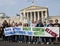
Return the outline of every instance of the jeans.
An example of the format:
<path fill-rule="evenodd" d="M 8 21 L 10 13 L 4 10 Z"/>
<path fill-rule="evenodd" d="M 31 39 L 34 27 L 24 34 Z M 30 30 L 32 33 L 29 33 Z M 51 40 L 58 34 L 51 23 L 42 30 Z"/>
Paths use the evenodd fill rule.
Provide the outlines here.
<path fill-rule="evenodd" d="M 50 42 L 50 39 L 49 41 L 50 37 L 45 37 L 46 42 Z"/>
<path fill-rule="evenodd" d="M 23 42 L 24 40 L 24 36 L 23 35 L 19 35 L 19 36 L 18 40 Z"/>
<path fill-rule="evenodd" d="M 44 37 L 39 37 L 39 42 L 42 43 L 44 42 Z"/>
<path fill-rule="evenodd" d="M 38 41 L 38 37 L 33 36 L 33 42 L 37 42 Z"/>

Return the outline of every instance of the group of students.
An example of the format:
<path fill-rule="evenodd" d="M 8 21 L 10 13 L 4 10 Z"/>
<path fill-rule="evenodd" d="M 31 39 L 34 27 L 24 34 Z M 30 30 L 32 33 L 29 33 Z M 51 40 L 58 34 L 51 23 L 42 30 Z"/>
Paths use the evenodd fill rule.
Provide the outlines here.
<path fill-rule="evenodd" d="M 47 43 L 46 44 L 52 43 L 57 40 L 56 39 L 55 37 L 39 37 L 31 36 L 19 35 L 7 36 L 4 35 L 4 30 L 3 32 L 4 28 L 9 27 L 21 27 L 22 25 L 22 23 L 21 22 L 17 24 L 18 23 L 14 23 L 14 20 L 11 24 L 9 23 L 5 20 L 4 21 L 2 25 L 2 30 L 1 28 L 2 32 L 3 33 L 1 33 L 4 41 L 11 41 L 18 42 L 23 43 L 21 42 L 27 43 L 31 43 L 35 44 L 39 43 L 43 44 Z M 48 25 L 46 22 L 42 23 L 40 19 L 38 22 L 32 22 L 32 27 L 60 27 L 60 24 L 58 23 L 58 19 L 56 19 L 54 24 L 52 20 L 49 20 L 49 21 Z M 31 26 L 27 23 L 26 23 L 22 26 L 26 27 Z M 58 41 L 60 41 L 60 38 L 58 38 Z"/>
<path fill-rule="evenodd" d="M 53 20 L 49 20 L 49 23 L 43 22 L 45 23 L 43 23 L 39 20 L 35 27 L 60 27 L 60 23 L 58 23 L 58 18 L 57 20 L 56 18 L 55 23 L 53 23 Z M 40 40 L 38 41 L 42 44 L 47 43 L 45 44 L 50 44 L 51 42 L 51 44 L 55 42 L 56 40 L 56 39 L 55 37 L 34 37 L 37 43 L 38 39 Z M 58 41 L 60 41 L 60 37 L 58 38 L 57 38 Z"/>

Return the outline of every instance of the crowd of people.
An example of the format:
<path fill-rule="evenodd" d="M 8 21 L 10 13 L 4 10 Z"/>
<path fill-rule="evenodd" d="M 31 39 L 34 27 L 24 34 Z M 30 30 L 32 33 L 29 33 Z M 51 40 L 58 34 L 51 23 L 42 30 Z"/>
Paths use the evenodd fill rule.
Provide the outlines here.
<path fill-rule="evenodd" d="M 31 36 L 19 35 L 7 36 L 4 35 L 4 28 L 9 27 L 22 27 L 22 24 L 21 22 L 17 23 L 16 23 L 13 21 L 12 23 L 8 22 L 5 20 L 4 21 L 2 24 L 1 26 L 0 24 L 0 37 L 2 37 L 4 41 L 8 41 L 17 42 L 24 43 L 22 42 L 27 43 L 39 44 L 37 43 L 44 44 L 50 44 L 51 42 L 51 44 L 55 42 L 56 41 L 56 38 L 54 37 L 39 37 Z M 43 24 L 41 20 L 33 22 L 32 23 L 32 27 L 60 27 L 60 23 L 58 23 L 58 19 L 56 19 L 54 24 L 52 20 L 49 20 L 49 21 L 48 25 L 45 21 Z M 31 25 L 27 23 L 26 23 L 24 24 L 23 25 L 25 27 L 29 27 Z M 59 42 L 60 40 L 60 36 L 59 38 L 57 38 Z"/>

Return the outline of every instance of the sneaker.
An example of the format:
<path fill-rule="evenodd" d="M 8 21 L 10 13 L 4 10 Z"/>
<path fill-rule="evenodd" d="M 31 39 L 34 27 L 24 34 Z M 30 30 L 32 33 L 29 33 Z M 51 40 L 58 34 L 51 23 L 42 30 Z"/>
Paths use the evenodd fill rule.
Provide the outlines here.
<path fill-rule="evenodd" d="M 22 41 L 19 41 L 19 43 L 22 43 Z"/>
<path fill-rule="evenodd" d="M 40 43 L 43 45 L 45 43 Z"/>
<path fill-rule="evenodd" d="M 21 42 L 22 44 L 22 41 Z"/>
<path fill-rule="evenodd" d="M 54 42 L 51 42 L 51 44 L 54 44 Z"/>
<path fill-rule="evenodd" d="M 35 43 L 38 44 L 38 42 Z"/>
<path fill-rule="evenodd" d="M 35 44 L 35 42 L 32 43 Z"/>
<path fill-rule="evenodd" d="M 48 44 L 49 44 L 49 42 L 45 43 Z"/>
<path fill-rule="evenodd" d="M 20 44 L 20 41 L 19 42 Z"/>
<path fill-rule="evenodd" d="M 27 43 L 30 44 L 30 42 Z"/>

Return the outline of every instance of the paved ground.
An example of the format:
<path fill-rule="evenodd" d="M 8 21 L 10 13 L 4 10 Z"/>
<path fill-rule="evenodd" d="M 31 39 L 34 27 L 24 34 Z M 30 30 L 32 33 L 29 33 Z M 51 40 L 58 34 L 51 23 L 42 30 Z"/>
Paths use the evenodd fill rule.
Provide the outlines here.
<path fill-rule="evenodd" d="M 0 46 L 60 46 L 60 44 L 52 44 L 54 45 L 50 44 L 49 45 L 43 44 L 45 45 L 37 44 L 28 44 L 16 42 L 10 42 L 0 41 Z"/>
<path fill-rule="evenodd" d="M 0 46 L 60 46 L 60 43 L 56 44 L 48 44 L 50 45 L 44 44 L 45 45 L 37 44 L 29 44 L 16 42 L 12 42 L 6 41 L 8 42 L 4 41 L 3 42 L 0 38 Z"/>

